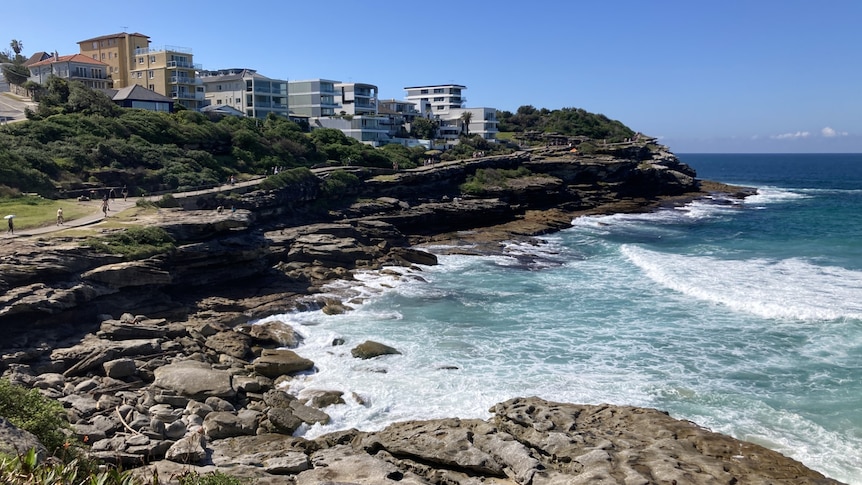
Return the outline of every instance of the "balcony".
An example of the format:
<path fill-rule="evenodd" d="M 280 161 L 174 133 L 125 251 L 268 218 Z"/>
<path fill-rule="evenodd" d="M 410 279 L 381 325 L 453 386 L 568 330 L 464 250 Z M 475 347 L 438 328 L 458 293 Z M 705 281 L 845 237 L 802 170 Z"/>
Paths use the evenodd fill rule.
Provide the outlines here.
<path fill-rule="evenodd" d="M 173 76 L 169 79 L 171 84 L 187 84 L 192 85 L 196 84 L 195 82 L 195 78 L 191 77 L 181 76 Z"/>
<path fill-rule="evenodd" d="M 198 70 L 202 69 L 202 64 L 198 63 L 194 63 L 182 61 L 168 61 L 165 66 L 170 69 L 175 68 L 181 68 L 194 69 Z"/>

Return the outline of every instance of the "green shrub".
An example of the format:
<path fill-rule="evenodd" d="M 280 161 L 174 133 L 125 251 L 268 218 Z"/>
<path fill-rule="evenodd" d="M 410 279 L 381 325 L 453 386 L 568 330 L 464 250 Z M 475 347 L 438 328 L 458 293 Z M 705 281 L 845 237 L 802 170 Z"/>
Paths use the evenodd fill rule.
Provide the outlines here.
<path fill-rule="evenodd" d="M 351 173 L 341 170 L 337 170 L 330 173 L 324 180 L 321 185 L 322 197 L 337 200 L 352 194 L 354 190 L 360 183 L 360 178 Z"/>
<path fill-rule="evenodd" d="M 0 483 L 7 485 L 48 485 L 71 484 L 110 485 L 133 485 L 142 484 L 141 480 L 136 480 L 131 471 L 124 471 L 113 469 L 99 471 L 93 462 L 86 461 L 72 460 L 67 463 L 55 462 L 39 464 L 35 450 L 31 450 L 24 455 L 15 457 L 6 457 L 0 456 Z"/>
<path fill-rule="evenodd" d="M 177 477 L 176 477 L 181 485 L 241 485 L 247 482 L 235 477 L 216 471 L 202 475 L 196 472 L 188 471 Z"/>
<path fill-rule="evenodd" d="M 56 401 L 44 396 L 36 389 L 27 389 L 21 386 L 15 385 L 5 379 L 0 378 L 0 416 L 4 417 L 12 424 L 35 435 L 50 453 L 55 453 L 59 450 L 63 449 L 68 437 L 63 431 L 69 428 L 69 422 L 61 404 Z"/>
<path fill-rule="evenodd" d="M 85 244 L 97 251 L 121 255 L 130 260 L 141 259 L 158 254 L 169 252 L 175 248 L 175 241 L 165 230 L 157 227 L 134 227 L 121 232 L 97 238 L 89 238 Z"/>
<path fill-rule="evenodd" d="M 163 208 L 174 208 L 179 207 L 180 204 L 172 194 L 164 194 L 159 201 L 155 202 L 157 206 Z"/>
<path fill-rule="evenodd" d="M 465 183 L 461 185 L 460 189 L 464 193 L 475 195 L 480 195 L 493 188 L 505 188 L 508 180 L 533 175 L 526 167 L 520 167 L 512 170 L 498 169 L 478 169 L 474 175 L 469 177 Z"/>
<path fill-rule="evenodd" d="M 307 183 L 316 180 L 316 176 L 307 168 L 301 167 L 282 171 L 277 174 L 268 177 L 261 182 L 259 186 L 261 190 L 276 190 L 293 185 Z"/>

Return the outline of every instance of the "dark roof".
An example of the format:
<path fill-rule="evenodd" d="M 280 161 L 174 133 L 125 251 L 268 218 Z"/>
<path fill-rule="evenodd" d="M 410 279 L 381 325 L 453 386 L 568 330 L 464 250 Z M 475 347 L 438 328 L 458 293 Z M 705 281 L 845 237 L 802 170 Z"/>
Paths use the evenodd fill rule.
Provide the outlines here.
<path fill-rule="evenodd" d="M 173 99 L 162 95 L 136 84 L 134 84 L 120 89 L 112 96 L 112 100 L 116 101 L 129 100 L 161 102 L 167 102 L 174 103 Z"/>
<path fill-rule="evenodd" d="M 200 109 L 201 112 L 206 113 L 215 113 L 236 116 L 244 116 L 243 112 L 237 109 L 227 105 L 209 105 Z"/>
<path fill-rule="evenodd" d="M 114 38 L 121 38 L 126 36 L 126 35 L 142 37 L 149 39 L 150 37 L 143 34 L 137 33 L 130 33 L 122 32 L 120 33 L 105 35 L 84 40 L 76 42 L 79 44 L 87 42 L 97 41 L 102 40 Z"/>
<path fill-rule="evenodd" d="M 52 54 L 42 51 L 32 54 L 28 60 L 24 62 L 24 67 L 28 67 L 36 63 L 47 59 L 52 58 Z"/>

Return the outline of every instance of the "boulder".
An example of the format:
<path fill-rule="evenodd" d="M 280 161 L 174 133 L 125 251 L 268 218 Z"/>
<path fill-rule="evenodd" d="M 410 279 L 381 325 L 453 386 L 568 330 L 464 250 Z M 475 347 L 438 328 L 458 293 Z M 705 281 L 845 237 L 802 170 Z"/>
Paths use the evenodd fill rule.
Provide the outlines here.
<path fill-rule="evenodd" d="M 108 377 L 119 379 L 132 376 L 136 374 L 137 370 L 135 363 L 131 358 L 122 358 L 121 359 L 117 359 L 103 363 L 103 367 L 106 375 Z"/>
<path fill-rule="evenodd" d="M 194 399 L 205 399 L 210 396 L 221 397 L 233 397 L 236 393 L 232 386 L 231 375 L 228 371 L 214 369 L 208 364 L 192 360 L 186 360 L 160 367 L 154 371 L 155 379 L 154 386 L 173 391 L 182 396 Z"/>
<path fill-rule="evenodd" d="M 0 453 L 10 456 L 16 456 L 24 454 L 30 450 L 36 448 L 37 457 L 40 462 L 46 458 L 47 454 L 47 450 L 38 439 L 35 435 L 25 430 L 18 428 L 4 418 L 0 416 Z"/>
<path fill-rule="evenodd" d="M 392 347 L 373 341 L 366 341 L 352 349 L 351 353 L 353 357 L 361 359 L 369 359 L 384 355 L 402 354 L 399 351 Z"/>
<path fill-rule="evenodd" d="M 203 430 L 210 439 L 219 439 L 244 435 L 253 435 L 256 430 L 256 425 L 249 426 L 250 422 L 241 418 L 236 414 L 229 412 L 212 412 L 207 415 L 203 423 Z"/>
<path fill-rule="evenodd" d="M 121 288 L 139 286 L 156 286 L 167 285 L 172 282 L 170 272 L 160 269 L 147 260 L 104 265 L 81 274 L 82 279 L 107 285 L 112 288 Z"/>
<path fill-rule="evenodd" d="M 233 331 L 224 331 L 215 334 L 207 338 L 205 342 L 205 346 L 221 354 L 225 354 L 238 359 L 243 359 L 249 354 L 250 348 L 251 338 L 247 335 Z"/>
<path fill-rule="evenodd" d="M 263 346 L 271 345 L 273 346 L 294 348 L 302 341 L 302 337 L 290 326 L 281 322 L 272 321 L 262 323 L 241 325 L 234 329 L 237 331 L 248 335 L 252 338 L 253 344 Z"/>
<path fill-rule="evenodd" d="M 315 365 L 311 360 L 301 357 L 291 350 L 283 349 L 264 349 L 260 357 L 254 360 L 252 364 L 255 372 L 264 376 L 272 378 L 312 369 Z"/>
<path fill-rule="evenodd" d="M 204 446 L 204 439 L 203 435 L 196 433 L 190 433 L 181 439 L 175 442 L 168 450 L 165 455 L 166 459 L 174 462 L 188 464 L 198 464 L 206 458 L 206 450 Z"/>

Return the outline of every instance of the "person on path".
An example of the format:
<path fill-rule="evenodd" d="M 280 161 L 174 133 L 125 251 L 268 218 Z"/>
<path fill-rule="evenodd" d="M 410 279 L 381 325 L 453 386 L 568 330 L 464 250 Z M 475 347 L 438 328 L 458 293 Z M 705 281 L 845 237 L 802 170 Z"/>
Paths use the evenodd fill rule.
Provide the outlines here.
<path fill-rule="evenodd" d="M 14 234 L 14 226 L 13 219 L 14 218 L 10 217 L 6 220 L 8 220 L 8 230 L 7 232 L 11 234 Z"/>
<path fill-rule="evenodd" d="M 105 217 L 107 217 L 108 207 L 108 200 L 109 199 L 105 198 L 102 203 L 102 211 Z"/>
<path fill-rule="evenodd" d="M 57 213 L 57 225 L 62 225 L 64 222 L 63 210 L 62 208 L 58 208 Z"/>
<path fill-rule="evenodd" d="M 123 200 L 126 201 L 128 196 L 128 189 L 126 185 L 124 185 L 122 189 Z"/>

